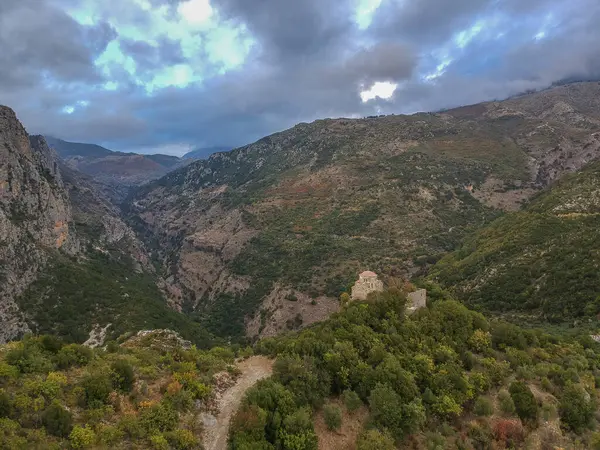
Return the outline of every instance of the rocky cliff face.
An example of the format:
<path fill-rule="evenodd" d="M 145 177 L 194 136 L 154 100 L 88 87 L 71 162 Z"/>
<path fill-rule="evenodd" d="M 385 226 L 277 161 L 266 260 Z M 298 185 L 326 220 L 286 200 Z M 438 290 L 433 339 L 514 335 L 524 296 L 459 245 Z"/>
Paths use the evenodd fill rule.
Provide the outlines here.
<path fill-rule="evenodd" d="M 335 297 L 362 269 L 369 268 L 389 277 L 410 274 L 457 246 L 463 237 L 505 210 L 516 210 L 534 194 L 569 172 L 574 172 L 600 156 L 600 84 L 578 83 L 504 101 L 480 104 L 437 113 L 362 119 L 323 120 L 298 126 L 228 153 L 221 153 L 170 174 L 139 191 L 129 204 L 130 217 L 140 234 L 153 246 L 155 259 L 161 264 L 173 303 L 184 309 L 197 311 L 223 334 L 242 332 L 245 324 L 268 321 L 271 307 L 264 302 L 291 286 L 315 298 L 320 296 Z"/>
<path fill-rule="evenodd" d="M 47 249 L 57 249 L 68 254 L 74 254 L 78 251 L 79 243 L 74 233 L 70 204 L 58 167 L 57 156 L 49 149 L 43 137 L 29 137 L 11 109 L 0 106 L 0 341 L 6 341 L 28 330 L 24 317 L 14 300 L 34 279 L 47 260 Z"/>

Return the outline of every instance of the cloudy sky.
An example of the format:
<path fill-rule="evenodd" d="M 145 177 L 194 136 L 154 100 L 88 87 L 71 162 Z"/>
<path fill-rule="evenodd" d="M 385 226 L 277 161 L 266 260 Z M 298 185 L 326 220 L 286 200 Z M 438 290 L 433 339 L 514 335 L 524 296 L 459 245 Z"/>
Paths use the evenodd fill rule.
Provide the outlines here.
<path fill-rule="evenodd" d="M 543 88 L 566 77 L 597 78 L 600 74 L 600 6 L 599 0 L 5 0 L 0 0 L 0 103 L 14 108 L 30 133 L 48 134 L 68 140 L 99 143 L 116 150 L 180 154 L 191 147 L 236 146 L 249 143 L 263 136 L 317 118 L 426 111 L 510 96 L 525 90 Z"/>

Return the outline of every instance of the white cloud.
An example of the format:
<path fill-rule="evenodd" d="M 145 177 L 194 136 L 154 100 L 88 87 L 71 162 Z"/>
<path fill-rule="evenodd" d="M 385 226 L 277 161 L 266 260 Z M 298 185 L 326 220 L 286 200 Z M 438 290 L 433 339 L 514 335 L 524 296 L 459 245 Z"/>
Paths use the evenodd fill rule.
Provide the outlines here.
<path fill-rule="evenodd" d="M 210 4 L 209 0 L 190 0 L 182 3 L 178 6 L 178 12 L 184 21 L 192 25 L 203 25 L 209 22 L 213 14 L 213 10 Z"/>
<path fill-rule="evenodd" d="M 362 91 L 360 95 L 363 102 L 367 102 L 376 98 L 380 98 L 386 100 L 391 98 L 396 90 L 398 84 L 389 82 L 376 82 L 370 89 Z"/>

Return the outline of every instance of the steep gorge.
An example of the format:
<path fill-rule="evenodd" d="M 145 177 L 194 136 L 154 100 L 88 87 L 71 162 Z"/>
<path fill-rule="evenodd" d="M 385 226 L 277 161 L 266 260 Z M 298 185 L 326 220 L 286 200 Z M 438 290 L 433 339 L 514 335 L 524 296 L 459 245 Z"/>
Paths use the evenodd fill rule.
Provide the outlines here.
<path fill-rule="evenodd" d="M 176 328 L 199 345 L 209 345 L 213 338 L 194 322 L 169 308 L 160 289 L 161 282 L 148 256 L 144 245 L 120 216 L 120 212 L 103 193 L 97 182 L 63 164 L 41 136 L 29 136 L 11 109 L 0 106 L 0 343 L 19 337 L 27 332 L 52 333 L 77 342 L 84 342 L 94 329 L 106 329 L 109 340 L 125 333 L 147 328 Z"/>

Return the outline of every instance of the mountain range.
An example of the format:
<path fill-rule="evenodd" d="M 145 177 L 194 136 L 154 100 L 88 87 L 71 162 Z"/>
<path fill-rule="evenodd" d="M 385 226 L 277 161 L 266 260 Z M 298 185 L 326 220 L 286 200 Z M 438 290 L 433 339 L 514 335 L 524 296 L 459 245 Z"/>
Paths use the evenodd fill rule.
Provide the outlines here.
<path fill-rule="evenodd" d="M 571 83 L 499 102 L 490 102 L 441 112 L 356 119 L 330 119 L 301 124 L 247 146 L 180 166 L 178 157 L 124 154 L 91 145 L 29 137 L 9 108 L 3 108 L 2 226 L 4 230 L 2 312 L 6 339 L 30 329 L 53 331 L 80 342 L 94 328 L 112 323 L 114 333 L 124 330 L 135 316 L 138 324 L 169 317 L 205 342 L 217 337 L 238 340 L 268 336 L 323 320 L 339 309 L 338 296 L 350 288 L 360 270 L 374 270 L 384 279 L 406 278 L 438 283 L 472 306 L 500 313 L 517 313 L 557 322 L 596 315 L 593 255 L 586 253 L 594 238 L 595 205 L 577 198 L 583 188 L 594 199 L 595 161 L 600 154 L 600 83 Z M 83 303 L 77 280 L 85 280 L 90 288 Z M 171 172 L 157 179 L 159 172 L 142 172 L 149 167 Z M 130 309 L 111 321 L 111 313 L 126 306 Z M 61 321 L 79 307 L 78 320 Z M 140 315 L 138 308 L 148 300 L 153 306 Z M 104 292 L 93 287 L 98 283 L 112 287 Z M 535 268 L 532 259 L 547 261 Z M 133 175 L 128 168 L 143 167 Z"/>
<path fill-rule="evenodd" d="M 279 317 L 289 295 L 302 299 L 292 311 L 299 323 L 309 323 L 329 314 L 339 296 L 363 269 L 375 270 L 386 277 L 410 277 L 422 273 L 427 266 L 454 249 L 477 230 L 509 211 L 518 210 L 539 192 L 550 187 L 566 174 L 577 172 L 600 156 L 599 83 L 576 83 L 503 101 L 468 106 L 438 113 L 361 119 L 322 120 L 298 126 L 227 153 L 219 153 L 173 172 L 135 191 L 127 208 L 129 222 L 150 247 L 166 282 L 168 299 L 192 314 L 199 314 L 217 334 L 257 334 L 285 329 L 290 317 Z M 321 307 L 308 307 L 314 299 Z"/>
<path fill-rule="evenodd" d="M 229 150 L 229 148 L 223 147 L 199 148 L 186 154 L 182 157 L 162 154 L 146 154 L 117 152 L 95 144 L 77 143 L 46 136 L 46 142 L 58 155 L 67 167 L 74 169 L 89 176 L 98 183 L 98 187 L 117 202 L 121 201 L 126 197 L 130 190 L 145 183 L 159 178 L 171 171 L 184 166 L 198 159 L 204 159 L 216 152 Z"/>
<path fill-rule="evenodd" d="M 600 317 L 600 82 L 572 83 L 502 101 L 478 104 L 436 113 L 315 121 L 269 136 L 250 145 L 182 164 L 171 156 L 120 154 L 98 146 L 68 143 L 28 134 L 11 108 L 0 106 L 0 448 L 70 448 L 253 449 L 384 449 L 600 448 L 596 411 L 600 398 L 598 328 Z M 358 272 L 374 270 L 388 287 L 362 301 L 348 300 Z M 427 289 L 427 307 L 407 310 L 407 295 L 415 287 Z"/>

